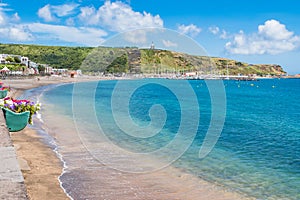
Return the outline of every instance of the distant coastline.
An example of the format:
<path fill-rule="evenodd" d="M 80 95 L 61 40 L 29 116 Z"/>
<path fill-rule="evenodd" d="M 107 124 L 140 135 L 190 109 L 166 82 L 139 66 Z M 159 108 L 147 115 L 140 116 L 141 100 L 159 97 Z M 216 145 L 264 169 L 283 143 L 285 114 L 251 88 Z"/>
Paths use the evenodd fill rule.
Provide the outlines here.
<path fill-rule="evenodd" d="M 56 73 L 50 68 L 70 71 L 80 70 L 85 74 L 94 75 L 105 74 L 109 75 L 120 74 L 134 74 L 179 75 L 194 73 L 198 75 L 233 76 L 285 76 L 287 74 L 283 67 L 277 64 L 252 64 L 227 58 L 213 57 L 206 55 L 191 55 L 183 53 L 160 49 L 152 49 L 132 47 L 115 48 L 111 47 L 99 47 L 95 48 L 89 47 L 75 47 L 53 46 L 30 45 L 18 44 L 0 44 L 0 55 L 12 55 L 11 58 L 4 58 L 8 61 L 15 57 L 19 56 L 22 62 L 22 57 L 29 58 L 29 69 L 31 62 L 32 68 L 36 67 L 41 74 L 49 74 Z"/>

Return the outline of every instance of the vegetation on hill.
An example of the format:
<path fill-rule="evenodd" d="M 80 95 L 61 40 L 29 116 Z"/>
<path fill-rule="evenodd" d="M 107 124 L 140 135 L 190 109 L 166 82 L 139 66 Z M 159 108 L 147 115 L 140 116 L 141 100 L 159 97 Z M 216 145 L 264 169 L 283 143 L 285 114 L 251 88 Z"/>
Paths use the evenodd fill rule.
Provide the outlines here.
<path fill-rule="evenodd" d="M 233 60 L 222 58 L 199 56 L 192 56 L 187 54 L 169 51 L 168 50 L 127 48 L 118 48 L 100 47 L 96 48 L 88 47 L 72 47 L 50 46 L 31 45 L 9 44 L 0 44 L 0 53 L 26 56 L 35 63 L 48 64 L 53 67 L 58 68 L 77 69 L 81 69 L 85 72 L 126 73 L 163 73 L 180 72 L 180 73 L 196 71 L 205 74 L 211 73 L 216 74 L 226 75 L 228 70 L 229 74 L 234 75 L 242 74 L 246 75 L 250 74 L 265 75 L 281 75 L 285 73 L 281 66 L 274 64 L 250 64 Z"/>
<path fill-rule="evenodd" d="M 53 67 L 57 68 L 61 68 L 78 69 L 85 58 L 92 50 L 94 48 L 84 47 L 72 47 L 50 46 L 30 45 L 12 44 L 0 44 L 0 54 L 9 54 L 26 56 L 27 57 L 34 62 L 44 64 L 48 64 Z"/>
<path fill-rule="evenodd" d="M 222 58 L 212 58 L 212 59 L 216 65 L 217 69 L 219 70 L 220 74 L 224 75 L 227 74 L 227 65 L 228 67 L 229 74 L 235 75 L 242 74 L 246 75 L 250 74 L 265 75 L 269 74 L 272 75 L 282 75 L 286 73 L 280 65 L 272 64 L 250 64 L 233 60 Z"/>
<path fill-rule="evenodd" d="M 141 67 L 143 72 L 154 72 L 152 71 L 156 69 L 156 71 L 164 72 L 168 72 L 172 71 L 181 72 L 202 71 L 204 72 L 209 70 L 213 65 L 209 57 L 193 56 L 186 54 L 163 50 L 142 49 L 141 52 Z"/>

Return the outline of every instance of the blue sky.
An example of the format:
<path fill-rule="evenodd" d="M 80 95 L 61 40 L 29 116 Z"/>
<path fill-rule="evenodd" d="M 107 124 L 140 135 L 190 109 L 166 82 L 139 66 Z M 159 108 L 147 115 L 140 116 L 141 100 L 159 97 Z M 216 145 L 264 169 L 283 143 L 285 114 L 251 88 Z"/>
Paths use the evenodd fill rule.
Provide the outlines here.
<path fill-rule="evenodd" d="M 2 0 L 0 4 L 0 43 L 40 44 L 47 45 L 82 46 L 98 46 L 116 34 L 131 30 L 152 27 L 171 29 L 186 35 L 201 45 L 207 52 L 211 56 L 225 57 L 249 63 L 281 64 L 289 74 L 300 73 L 300 28 L 299 24 L 300 18 L 300 1 L 296 0 L 282 1 L 235 1 L 231 0 L 223 1 L 197 1 L 187 0 L 181 1 L 159 0 L 128 0 L 122 1 L 70 0 L 66 1 L 58 0 L 47 1 L 41 0 Z M 165 41 L 165 46 L 176 46 L 175 41 Z"/>

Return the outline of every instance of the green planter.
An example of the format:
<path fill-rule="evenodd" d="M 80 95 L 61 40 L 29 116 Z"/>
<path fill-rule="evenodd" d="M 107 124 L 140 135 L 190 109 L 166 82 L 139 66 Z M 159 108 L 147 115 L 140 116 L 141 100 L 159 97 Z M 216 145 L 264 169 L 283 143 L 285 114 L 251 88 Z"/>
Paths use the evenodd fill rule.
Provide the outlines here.
<path fill-rule="evenodd" d="M 27 126 L 30 113 L 31 112 L 27 111 L 21 113 L 17 113 L 13 112 L 10 110 L 2 107 L 2 108 L 6 122 L 7 127 L 10 132 L 15 132 L 19 131 L 23 129 Z"/>
<path fill-rule="evenodd" d="M 7 90 L 0 90 L 0 99 L 2 99 L 6 97 L 7 95 Z"/>

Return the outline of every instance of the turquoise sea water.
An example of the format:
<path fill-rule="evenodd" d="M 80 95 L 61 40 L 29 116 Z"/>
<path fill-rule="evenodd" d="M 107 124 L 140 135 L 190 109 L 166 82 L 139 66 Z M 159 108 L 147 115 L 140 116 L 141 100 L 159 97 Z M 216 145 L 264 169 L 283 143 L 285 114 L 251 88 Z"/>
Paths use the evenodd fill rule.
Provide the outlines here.
<path fill-rule="evenodd" d="M 199 151 L 209 127 L 211 121 L 212 111 L 211 97 L 205 81 L 199 80 L 188 81 L 196 95 L 196 99 L 190 99 L 184 87 L 180 88 L 184 80 L 156 80 L 156 84 L 149 80 L 139 80 L 121 81 L 125 86 L 137 82 L 142 82 L 142 86 L 133 92 L 129 100 L 129 113 L 132 121 L 142 128 L 150 123 L 149 110 L 154 104 L 159 104 L 164 108 L 167 115 L 163 128 L 157 134 L 150 137 L 142 138 L 128 134 L 118 126 L 115 119 L 116 115 L 122 119 L 129 114 L 118 110 L 112 111 L 111 106 L 119 101 L 112 101 L 112 97 L 122 99 L 126 92 L 113 93 L 118 81 L 103 81 L 99 82 L 91 98 L 88 94 L 90 86 L 95 83 L 83 83 L 85 90 L 79 91 L 82 95 L 80 101 L 88 106 L 90 101 L 94 103 L 95 116 L 105 134 L 112 143 L 131 152 L 145 153 L 152 152 L 165 146 L 176 137 L 182 117 L 183 109 L 187 109 L 192 118 L 190 123 L 194 123 L 193 119 L 199 119 L 198 129 L 192 143 L 180 158 L 175 161 L 172 165 L 194 175 L 214 183 L 219 184 L 231 190 L 240 192 L 259 199 L 300 199 L 300 106 L 299 102 L 300 96 L 300 79 L 271 79 L 256 81 L 223 81 L 226 95 L 226 116 L 224 126 L 219 139 L 211 152 L 204 159 L 199 159 Z M 41 103 L 53 104 L 60 114 L 72 117 L 72 98 L 74 85 L 70 84 L 56 87 L 50 90 L 45 91 Z M 177 94 L 185 96 L 185 100 L 188 106 L 194 100 L 198 101 L 200 114 L 193 115 L 193 110 L 188 107 L 182 107 L 178 98 L 168 87 L 162 87 L 167 83 L 178 90 Z M 98 124 L 89 124 L 91 130 L 98 130 Z M 81 122 L 88 125 L 91 116 L 86 115 L 86 122 Z M 97 131 L 89 133 L 97 135 Z M 132 127 L 129 131 L 136 132 Z M 185 131 L 189 133 L 188 126 Z"/>

